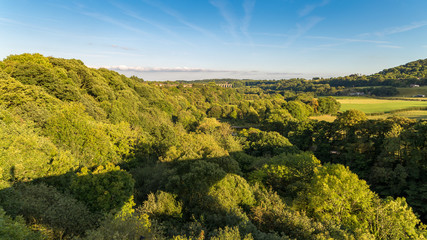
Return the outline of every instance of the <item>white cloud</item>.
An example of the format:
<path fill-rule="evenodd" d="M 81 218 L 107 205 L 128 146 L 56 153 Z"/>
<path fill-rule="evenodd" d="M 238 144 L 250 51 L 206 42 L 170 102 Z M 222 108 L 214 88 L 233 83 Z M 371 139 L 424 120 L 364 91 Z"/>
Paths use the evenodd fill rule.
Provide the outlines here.
<path fill-rule="evenodd" d="M 100 68 L 106 68 L 112 70 L 126 71 L 141 72 L 231 72 L 233 71 L 221 70 L 216 70 L 199 68 L 181 67 L 149 67 L 133 66 L 119 65 L 117 66 L 103 66 Z"/>
<path fill-rule="evenodd" d="M 314 76 L 319 76 L 319 74 L 311 74 L 288 72 L 274 72 L 250 70 L 231 70 L 209 69 L 200 68 L 178 67 L 148 67 L 119 65 L 120 66 L 106 66 L 100 67 L 116 71 L 128 76 L 135 75 L 149 81 L 182 80 L 212 79 L 230 78 L 237 79 L 263 79 L 267 80 L 276 79 L 303 78 L 310 78 Z"/>

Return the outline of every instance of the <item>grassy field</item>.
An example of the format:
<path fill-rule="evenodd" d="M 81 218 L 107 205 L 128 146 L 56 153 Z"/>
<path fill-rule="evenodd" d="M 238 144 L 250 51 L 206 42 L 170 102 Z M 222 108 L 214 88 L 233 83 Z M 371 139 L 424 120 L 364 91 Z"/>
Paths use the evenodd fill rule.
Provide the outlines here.
<path fill-rule="evenodd" d="M 399 97 L 411 97 L 417 95 L 426 95 L 427 97 L 427 86 L 421 86 L 423 87 L 413 88 L 397 88 L 397 89 L 399 92 L 400 93 L 396 96 Z"/>
<path fill-rule="evenodd" d="M 386 113 L 392 111 L 411 108 L 418 107 L 423 107 L 427 108 L 427 101 L 416 101 L 398 100 L 376 99 L 365 97 L 348 97 L 344 98 L 336 98 L 341 103 L 341 107 L 340 111 L 345 111 L 351 109 L 356 109 L 364 112 L 368 114 L 371 113 Z"/>
<path fill-rule="evenodd" d="M 341 97 L 335 97 L 341 104 L 340 112 L 342 112 L 351 109 L 356 109 L 365 112 L 368 116 L 369 119 L 381 119 L 394 116 L 398 116 L 410 118 L 415 119 L 427 119 L 427 110 L 411 110 L 411 108 L 427 108 L 427 101 L 413 101 L 416 100 L 411 97 L 412 101 L 407 100 L 403 100 L 404 98 L 398 100 L 390 99 L 381 99 L 365 97 L 352 97 L 345 96 Z M 337 116 L 325 115 L 315 116 L 309 118 L 314 119 L 321 121 L 331 122 L 335 120 Z"/>

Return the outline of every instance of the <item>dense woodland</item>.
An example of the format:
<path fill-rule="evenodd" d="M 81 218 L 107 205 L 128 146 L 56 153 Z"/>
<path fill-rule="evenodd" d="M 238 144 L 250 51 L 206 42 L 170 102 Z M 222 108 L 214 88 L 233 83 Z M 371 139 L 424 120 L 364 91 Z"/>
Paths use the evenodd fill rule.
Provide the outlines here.
<path fill-rule="evenodd" d="M 369 121 L 363 113 L 355 110 L 339 112 L 339 104 L 333 97 L 315 97 L 332 89 L 345 90 L 346 86 L 338 79 L 264 81 L 231 81 L 235 88 L 221 88 L 212 81 L 195 83 L 189 88 L 180 83 L 160 86 L 137 77 L 126 77 L 110 70 L 88 68 L 80 60 L 45 57 L 39 54 L 10 55 L 0 63 L 0 239 L 276 239 L 427 239 L 427 191 L 427 122 L 400 118 Z M 384 86 L 393 87 L 400 81 L 410 82 L 425 81 L 424 60 L 368 76 L 366 81 L 393 82 Z M 338 114 L 337 119 L 331 123 L 315 121 L 307 117 L 317 114 Z M 357 85 L 360 76 L 342 78 L 349 86 Z"/>

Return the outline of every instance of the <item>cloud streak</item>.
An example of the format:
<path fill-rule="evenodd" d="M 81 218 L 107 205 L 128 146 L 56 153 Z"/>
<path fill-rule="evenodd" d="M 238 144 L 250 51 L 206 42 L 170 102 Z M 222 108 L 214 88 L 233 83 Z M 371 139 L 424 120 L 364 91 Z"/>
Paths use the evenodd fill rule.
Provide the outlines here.
<path fill-rule="evenodd" d="M 133 27 L 129 25 L 116 20 L 108 16 L 103 15 L 98 13 L 88 12 L 82 12 L 82 14 L 99 20 L 104 22 L 112 24 L 127 30 L 144 35 L 148 36 L 151 35 L 146 32 L 143 31 L 138 28 Z"/>
<path fill-rule="evenodd" d="M 210 2 L 213 6 L 217 8 L 224 19 L 227 23 L 227 27 L 226 27 L 230 34 L 236 39 L 238 38 L 237 29 L 237 25 L 238 25 L 234 15 L 232 13 L 229 9 L 230 9 L 228 1 L 224 0 L 211 0 Z"/>
<path fill-rule="evenodd" d="M 180 67 L 149 67 L 133 66 L 120 65 L 116 66 L 103 66 L 100 68 L 106 68 L 106 69 L 123 71 L 142 72 L 234 72 L 236 71 L 224 70 L 220 70 L 206 69 L 200 68 Z"/>
<path fill-rule="evenodd" d="M 378 45 L 378 47 L 383 48 L 394 49 L 398 49 L 403 48 L 401 46 L 393 45 Z"/>
<path fill-rule="evenodd" d="M 288 38 L 287 42 L 283 45 L 286 47 L 288 47 L 291 45 L 299 38 L 309 31 L 311 29 L 314 27 L 323 20 L 324 20 L 324 18 L 316 17 L 310 17 L 306 22 L 302 23 L 297 23 L 297 25 L 296 32 Z"/>
<path fill-rule="evenodd" d="M 242 34 L 249 42 L 253 43 L 249 32 L 250 24 L 252 20 L 253 13 L 254 7 L 255 9 L 256 0 L 244 0 L 241 6 L 243 11 L 243 16 L 238 16 L 234 8 L 233 10 L 229 0 L 209 0 L 210 4 L 214 6 L 218 11 L 226 23 L 225 28 L 228 33 L 233 37 L 235 41 L 239 41 Z"/>
<path fill-rule="evenodd" d="M 353 38 L 337 38 L 333 37 L 317 36 L 308 36 L 306 37 L 312 39 L 329 40 L 343 42 L 355 42 L 370 43 L 385 44 L 390 43 L 387 41 L 376 40 L 372 40 Z"/>
<path fill-rule="evenodd" d="M 374 35 L 379 36 L 384 36 L 396 34 L 405 32 L 409 31 L 423 27 L 427 26 L 427 21 L 423 21 L 419 22 L 414 22 L 410 24 L 401 26 L 392 27 L 379 32 L 375 32 Z"/>
<path fill-rule="evenodd" d="M 170 8 L 163 5 L 157 1 L 145 0 L 143 0 L 143 2 L 158 9 L 168 15 L 175 18 L 177 21 L 193 30 L 198 32 L 206 36 L 211 38 L 218 39 L 216 35 L 209 31 L 192 23 L 188 21 L 178 12 Z"/>
<path fill-rule="evenodd" d="M 323 0 L 323 1 L 317 4 L 311 4 L 305 5 L 305 7 L 301 10 L 299 12 L 299 16 L 302 17 L 310 15 L 316 8 L 322 7 L 328 4 L 329 4 L 330 0 Z"/>

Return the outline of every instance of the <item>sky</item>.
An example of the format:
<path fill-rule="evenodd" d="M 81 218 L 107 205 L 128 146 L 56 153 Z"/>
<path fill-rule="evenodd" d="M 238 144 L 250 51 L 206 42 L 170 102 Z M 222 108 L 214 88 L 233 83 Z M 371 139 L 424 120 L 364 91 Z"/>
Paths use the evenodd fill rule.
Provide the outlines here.
<path fill-rule="evenodd" d="M 135 75 L 149 81 L 210 79 L 217 78 L 260 79 L 280 79 L 343 76 L 351 74 L 371 74 L 415 60 L 427 58 L 427 0 L 137 0 L 133 1 L 125 0 L 0 0 L 0 60 L 14 54 L 29 53 L 40 53 L 46 56 L 81 59 L 88 67 L 98 68 L 102 67 L 117 71 L 128 76 Z"/>

